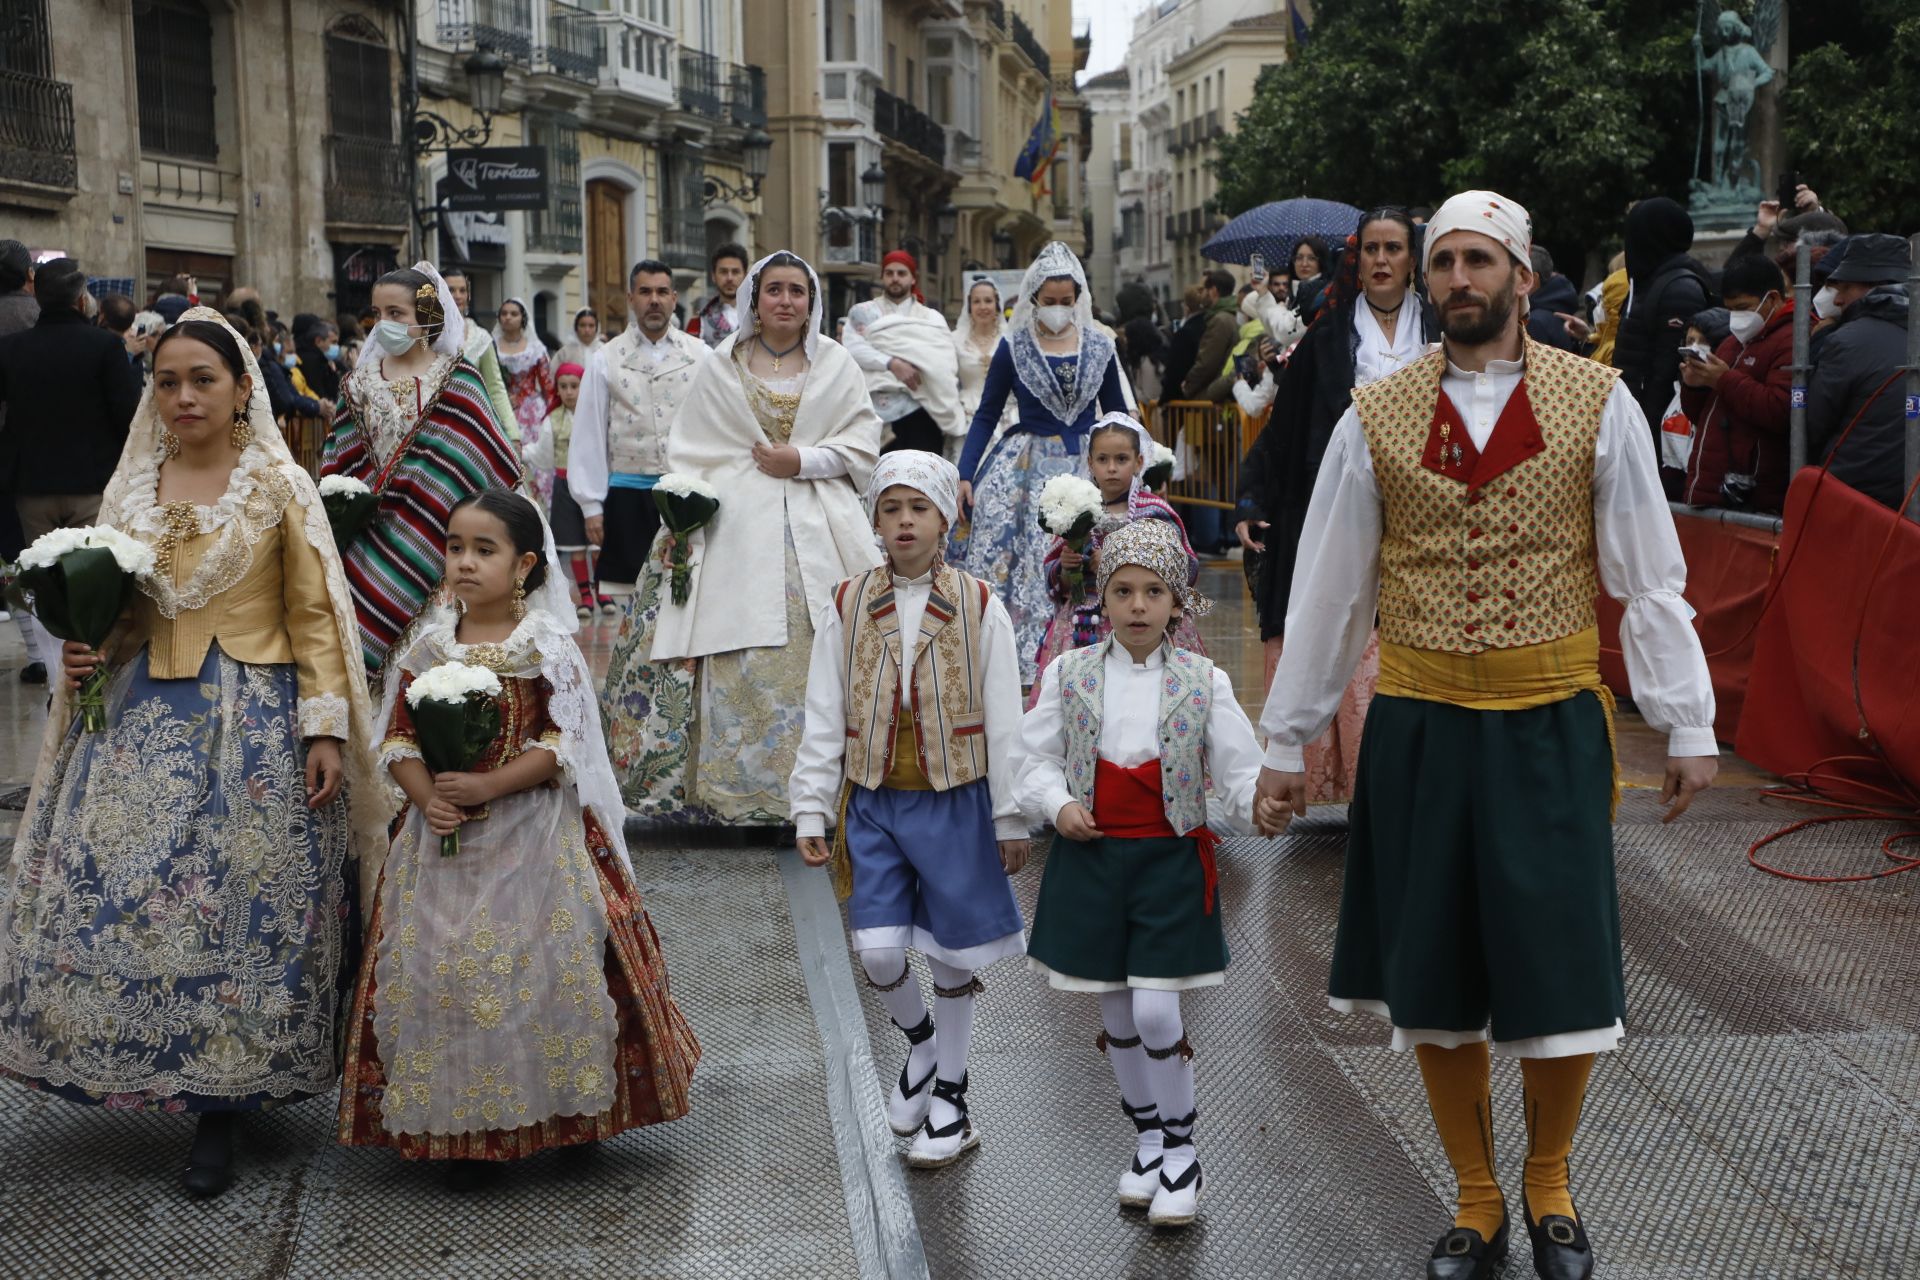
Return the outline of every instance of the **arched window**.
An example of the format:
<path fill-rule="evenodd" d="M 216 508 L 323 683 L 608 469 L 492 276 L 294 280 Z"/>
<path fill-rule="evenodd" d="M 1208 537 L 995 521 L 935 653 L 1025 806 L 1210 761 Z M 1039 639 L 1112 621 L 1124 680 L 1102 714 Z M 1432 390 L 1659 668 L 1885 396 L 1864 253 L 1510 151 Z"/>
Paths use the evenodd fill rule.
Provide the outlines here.
<path fill-rule="evenodd" d="M 200 0 L 148 0 L 134 8 L 136 66 L 142 151 L 210 162 L 218 157 L 211 19 Z"/>
<path fill-rule="evenodd" d="M 328 28 L 325 42 L 329 114 L 334 135 L 388 142 L 394 141 L 394 115 L 391 89 L 394 73 L 387 44 L 381 32 L 360 15 L 344 15 Z"/>

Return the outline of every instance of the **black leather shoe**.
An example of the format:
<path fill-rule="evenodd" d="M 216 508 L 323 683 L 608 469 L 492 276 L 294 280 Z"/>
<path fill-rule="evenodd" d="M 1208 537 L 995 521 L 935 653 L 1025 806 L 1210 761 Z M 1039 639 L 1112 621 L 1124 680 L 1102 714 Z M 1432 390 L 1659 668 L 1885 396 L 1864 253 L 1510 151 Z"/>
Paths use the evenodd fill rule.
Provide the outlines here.
<path fill-rule="evenodd" d="M 188 1166 L 181 1176 L 181 1187 L 194 1199 L 208 1199 L 219 1196 L 231 1185 L 233 1178 L 233 1138 L 236 1116 L 231 1112 L 208 1112 L 201 1115 L 190 1152 Z"/>
<path fill-rule="evenodd" d="M 1594 1254 L 1582 1224 L 1577 1219 L 1559 1215 L 1547 1215 L 1536 1225 L 1523 1197 L 1523 1209 L 1531 1237 L 1536 1275 L 1543 1280 L 1588 1280 L 1594 1272 Z"/>
<path fill-rule="evenodd" d="M 1509 1252 L 1510 1220 L 1504 1217 L 1502 1224 L 1491 1241 L 1486 1241 L 1476 1229 L 1453 1227 L 1438 1240 L 1428 1261 L 1426 1273 L 1428 1280 L 1490 1280 L 1497 1275 Z"/>

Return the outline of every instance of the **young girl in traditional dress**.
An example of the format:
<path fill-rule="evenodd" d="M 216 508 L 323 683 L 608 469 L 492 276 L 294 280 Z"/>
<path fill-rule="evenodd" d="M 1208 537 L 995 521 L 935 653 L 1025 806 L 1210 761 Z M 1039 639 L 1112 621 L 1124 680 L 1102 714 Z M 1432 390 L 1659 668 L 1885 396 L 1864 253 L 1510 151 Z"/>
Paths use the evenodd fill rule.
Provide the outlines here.
<path fill-rule="evenodd" d="M 565 483 L 576 408 L 585 371 L 582 365 L 570 362 L 559 365 L 555 377 L 557 402 L 549 413 L 536 442 L 524 450 L 530 471 L 551 473 L 555 480 L 548 503 L 548 514 L 557 550 L 567 555 L 571 576 L 570 584 L 579 617 L 590 617 L 597 599 L 592 547 L 587 537 L 584 514 Z M 613 605 L 603 596 L 598 601 L 610 611 Z"/>
<path fill-rule="evenodd" d="M 1153 441 L 1144 428 L 1129 415 L 1113 413 L 1100 418 L 1087 438 L 1087 463 L 1094 482 L 1100 489 L 1106 507 L 1083 551 L 1075 552 L 1056 536 L 1046 558 L 1047 584 L 1057 609 L 1043 639 L 1036 661 L 1040 672 L 1066 650 L 1092 645 L 1105 638 L 1110 630 L 1096 589 L 1098 548 L 1106 535 L 1139 518 L 1166 520 L 1179 532 L 1189 558 L 1188 586 L 1197 582 L 1200 564 L 1186 540 L 1184 524 L 1169 503 L 1144 487 L 1140 479 L 1152 455 Z M 1205 650 L 1193 619 L 1182 616 L 1172 640 L 1176 646 L 1204 656 Z M 1076 570 L 1083 574 L 1077 589 L 1066 576 Z M 1038 701 L 1037 682 L 1030 701 Z"/>
<path fill-rule="evenodd" d="M 907 1163 L 920 1169 L 949 1165 L 980 1142 L 967 1108 L 968 1056 L 980 967 L 1024 950 L 1021 916 L 1007 878 L 1025 866 L 1028 841 L 1009 760 L 1021 720 L 1012 621 L 984 583 L 942 562 L 941 550 L 958 509 L 958 472 L 936 453 L 903 450 L 881 455 L 866 500 L 889 563 L 842 582 L 816 617 L 804 733 L 789 786 L 799 850 L 809 866 L 836 860 L 835 872 L 865 972 L 911 1048 L 886 1106 L 895 1133 L 913 1136 Z M 934 1017 L 906 960 L 908 947 L 926 955 L 935 983 Z M 840 836 L 830 851 L 824 829 L 837 814 Z"/>
<path fill-rule="evenodd" d="M 686 1114 L 689 1079 L 701 1049 L 672 999 L 659 944 L 634 882 L 622 834 L 623 809 L 607 757 L 587 665 L 560 618 L 525 603 L 546 574 L 540 516 L 525 496 L 491 489 L 458 504 L 447 532 L 446 579 L 458 607 L 431 613 L 393 665 L 379 757 L 408 803 L 382 878 L 352 1010 L 339 1116 L 339 1138 L 349 1145 L 390 1145 L 407 1158 L 449 1160 L 448 1186 L 461 1191 L 480 1186 L 499 1163 L 549 1148 L 586 1143 Z M 446 661 L 486 667 L 500 678 L 501 729 L 471 771 L 430 774 L 421 757 L 405 692 L 417 677 Z M 459 852 L 443 857 L 439 836 L 460 831 Z"/>
<path fill-rule="evenodd" d="M 1192 1145 L 1196 1114 L 1192 1048 L 1185 1035 L 1179 993 L 1223 982 L 1228 956 L 1216 895 L 1215 833 L 1252 835 L 1261 751 L 1228 677 L 1206 658 L 1173 645 L 1168 639 L 1180 618 L 1198 616 L 1211 606 L 1187 584 L 1188 551 L 1174 526 L 1142 519 L 1107 535 L 1097 576 L 1112 634 L 1097 645 L 1070 651 L 1046 669 L 1040 700 L 1024 721 L 1020 801 L 1030 820 L 1052 822 L 1058 833 L 1044 870 L 1029 947 L 1030 962 L 1056 989 L 1099 993 L 1106 1049 L 1137 1134 L 1136 1152 L 1118 1184 L 1122 1205 L 1147 1208 L 1154 1226 L 1181 1226 L 1193 1221 L 1203 1177 Z"/>
<path fill-rule="evenodd" d="M 523 298 L 507 298 L 500 306 L 493 333 L 495 348 L 517 424 L 517 439 L 528 449 L 539 443 L 547 415 L 557 400 L 553 359 L 531 324 L 530 312 Z M 553 475 L 550 468 L 535 470 L 529 478 L 537 498 L 546 503 L 552 486 Z"/>

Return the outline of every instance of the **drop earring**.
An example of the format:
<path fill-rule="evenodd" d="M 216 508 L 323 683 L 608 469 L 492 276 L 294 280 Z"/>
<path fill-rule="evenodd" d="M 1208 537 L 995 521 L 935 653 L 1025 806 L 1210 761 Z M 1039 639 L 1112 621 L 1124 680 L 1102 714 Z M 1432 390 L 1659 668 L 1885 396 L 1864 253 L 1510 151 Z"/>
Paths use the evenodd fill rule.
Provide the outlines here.
<path fill-rule="evenodd" d="M 163 430 L 161 440 L 164 460 L 171 460 L 177 457 L 180 451 L 181 445 L 178 437 L 169 430 Z"/>
<path fill-rule="evenodd" d="M 252 441 L 253 432 L 250 420 L 250 411 L 244 408 L 236 413 L 230 431 L 230 441 L 235 448 L 244 450 Z"/>
<path fill-rule="evenodd" d="M 524 619 L 527 611 L 525 600 L 525 580 L 516 578 L 512 606 L 512 616 L 517 621 Z"/>

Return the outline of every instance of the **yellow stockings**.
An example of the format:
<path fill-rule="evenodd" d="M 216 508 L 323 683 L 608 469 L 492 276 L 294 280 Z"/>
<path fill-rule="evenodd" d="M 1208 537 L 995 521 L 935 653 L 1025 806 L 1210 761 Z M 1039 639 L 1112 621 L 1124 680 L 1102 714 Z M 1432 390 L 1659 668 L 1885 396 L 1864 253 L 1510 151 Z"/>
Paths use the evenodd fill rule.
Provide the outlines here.
<path fill-rule="evenodd" d="M 1490 1115 L 1490 1046 L 1483 1041 L 1448 1049 L 1426 1043 L 1415 1046 L 1436 1128 L 1458 1179 L 1459 1195 L 1455 1226 L 1474 1229 L 1491 1241 L 1505 1217 L 1504 1201 L 1493 1168 L 1493 1142 Z"/>
<path fill-rule="evenodd" d="M 1576 1216 L 1568 1185 L 1569 1163 L 1574 1134 L 1579 1122 L 1594 1057 L 1593 1053 L 1568 1057 L 1521 1060 L 1524 1108 L 1528 1134 L 1528 1149 L 1525 1165 L 1525 1183 L 1529 1210 L 1535 1222 L 1550 1215 Z"/>

